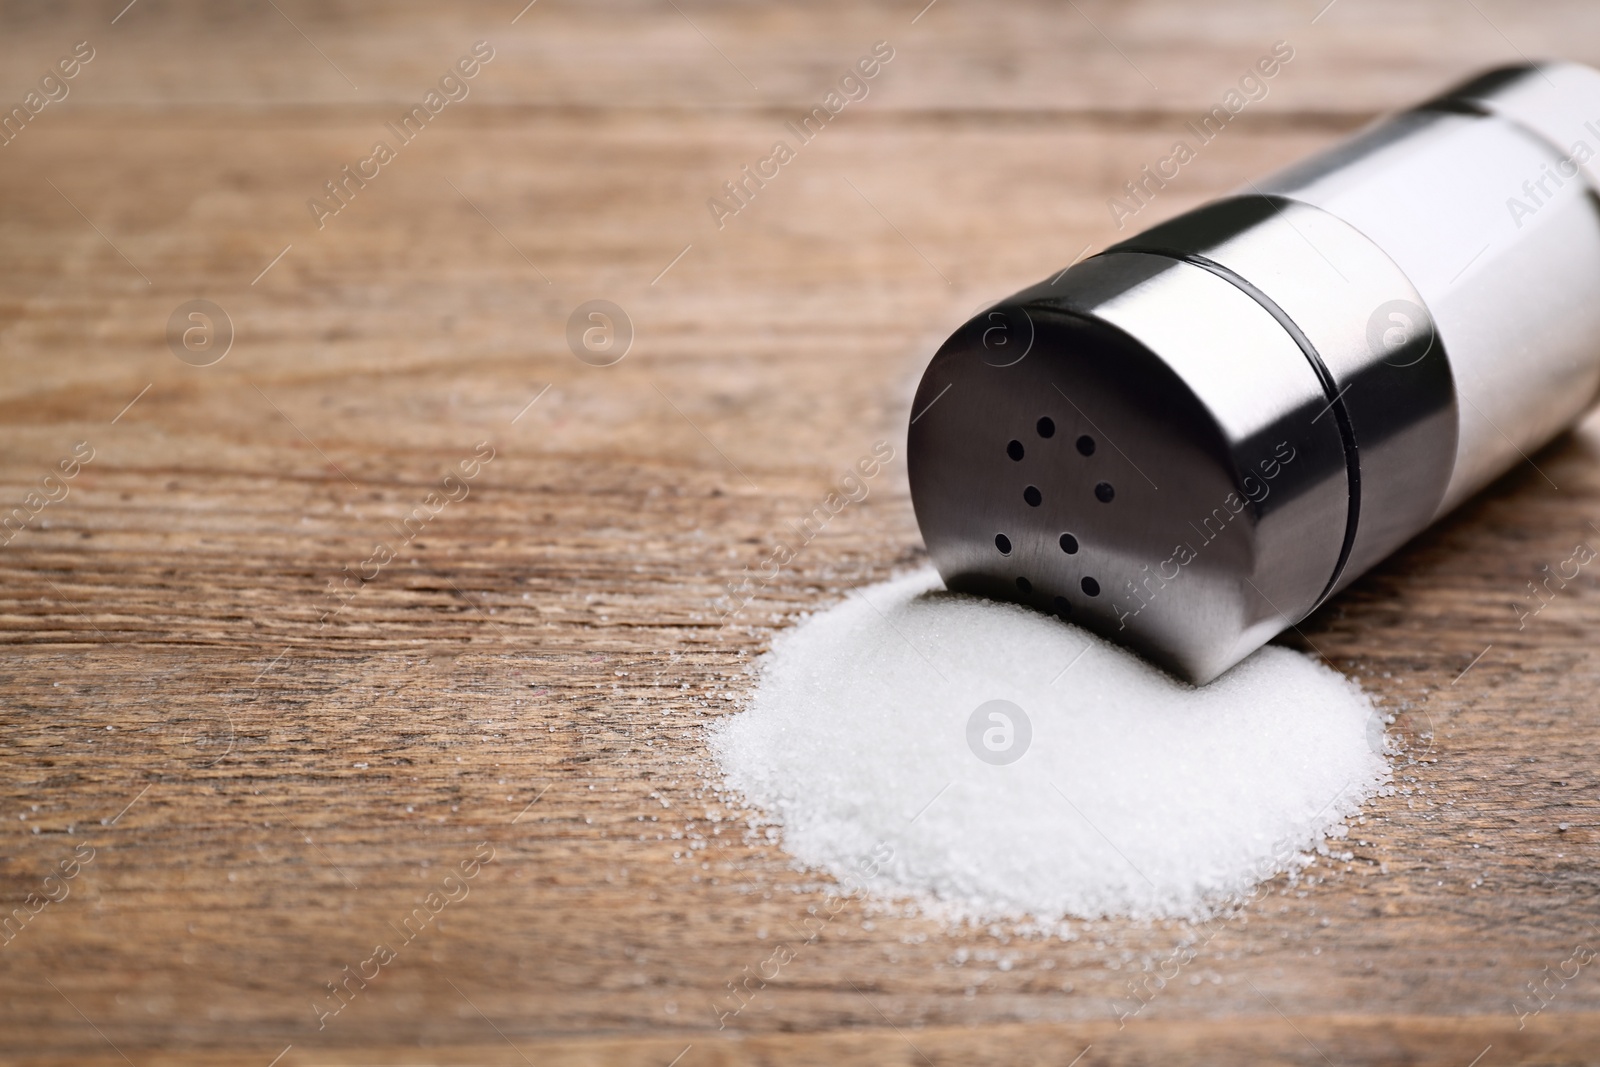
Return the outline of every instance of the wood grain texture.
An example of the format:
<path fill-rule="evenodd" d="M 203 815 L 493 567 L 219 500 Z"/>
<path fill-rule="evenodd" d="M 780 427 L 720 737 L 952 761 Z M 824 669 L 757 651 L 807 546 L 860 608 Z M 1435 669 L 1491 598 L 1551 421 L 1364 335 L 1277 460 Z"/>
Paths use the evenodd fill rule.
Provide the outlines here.
<path fill-rule="evenodd" d="M 1317 649 L 1396 711 L 1399 793 L 1373 803 L 1350 849 L 1221 927 L 1137 1016 L 1119 1025 L 1114 1005 L 1196 933 L 1180 924 L 1078 923 L 1073 940 L 1020 938 L 869 911 L 855 899 L 722 1029 L 732 984 L 829 897 L 773 843 L 748 841 L 712 792 L 703 730 L 750 691 L 749 662 L 793 616 L 925 559 L 906 490 L 902 444 L 913 385 L 936 344 L 973 310 L 1117 238 L 1104 200 L 1280 38 L 1297 51 L 1269 94 L 1183 171 L 1139 223 L 1181 212 L 1477 68 L 1528 53 L 1600 60 L 1600 11 L 1588 3 L 1024 4 L 576 4 L 410 5 L 137 3 L 0 7 L 0 101 L 19 100 L 56 57 L 87 38 L 97 56 L 0 158 L 0 504 L 17 505 L 82 441 L 95 456 L 0 552 L 0 902 L 56 896 L 0 945 L 0 1060 L 21 1064 L 709 1064 L 1600 1063 L 1600 978 L 1587 968 L 1522 1021 L 1513 1005 L 1582 945 L 1600 948 L 1597 846 L 1600 591 L 1585 574 L 1519 630 L 1525 583 L 1600 534 L 1600 423 L 1563 438 L 1360 581 L 1286 640 Z M 704 203 L 880 39 L 897 49 L 872 89 L 720 230 Z M 497 49 L 464 102 L 449 106 L 319 230 L 305 204 L 478 39 Z M 900 458 L 730 625 L 719 625 L 719 595 L 877 439 Z M 637 334 L 625 360 L 593 368 L 567 349 L 568 314 L 595 297 L 622 305 Z M 168 351 L 168 316 L 194 297 L 220 304 L 237 335 L 224 360 L 196 368 Z M 460 498 L 409 534 L 404 523 L 480 441 L 495 451 Z M 320 1029 L 317 1005 L 381 941 L 396 955 Z M 396 555 L 331 619 L 326 590 L 382 543 Z M 484 848 L 494 854 L 426 924 L 407 916 Z"/>

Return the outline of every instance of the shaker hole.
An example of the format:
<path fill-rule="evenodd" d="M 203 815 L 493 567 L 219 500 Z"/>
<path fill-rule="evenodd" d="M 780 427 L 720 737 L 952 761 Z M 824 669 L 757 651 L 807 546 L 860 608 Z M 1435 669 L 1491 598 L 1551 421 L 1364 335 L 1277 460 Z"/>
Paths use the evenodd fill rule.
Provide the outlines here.
<path fill-rule="evenodd" d="M 1084 435 L 1078 438 L 1076 442 L 1076 447 L 1079 453 L 1085 457 L 1093 455 L 1097 446 L 1092 436 Z"/>
<path fill-rule="evenodd" d="M 1109 482 L 1102 482 L 1096 485 L 1094 492 L 1097 499 L 1103 503 L 1109 503 L 1114 499 L 1115 493 L 1114 487 Z"/>
<path fill-rule="evenodd" d="M 1086 577 L 1082 578 L 1080 585 L 1083 591 L 1087 596 L 1094 597 L 1099 596 L 1100 588 L 1098 582 L 1093 577 Z"/>
<path fill-rule="evenodd" d="M 994 541 L 997 549 L 1004 555 L 1009 555 L 1011 551 L 1012 547 L 1010 540 L 1005 534 L 1001 533 L 995 536 Z"/>
<path fill-rule="evenodd" d="M 1042 495 L 1039 489 L 1034 486 L 1030 485 L 1025 488 L 1023 495 L 1025 502 L 1032 507 L 1038 507 L 1042 502 Z"/>
<path fill-rule="evenodd" d="M 1053 436 L 1055 432 L 1055 425 L 1052 419 L 1048 417 L 1041 417 L 1036 424 L 1036 429 L 1039 436 L 1047 439 Z"/>
<path fill-rule="evenodd" d="M 1024 455 L 1024 448 L 1021 442 L 1017 440 L 1012 440 L 1006 447 L 1006 452 L 1010 459 L 1014 461 L 1019 461 L 1023 459 Z"/>

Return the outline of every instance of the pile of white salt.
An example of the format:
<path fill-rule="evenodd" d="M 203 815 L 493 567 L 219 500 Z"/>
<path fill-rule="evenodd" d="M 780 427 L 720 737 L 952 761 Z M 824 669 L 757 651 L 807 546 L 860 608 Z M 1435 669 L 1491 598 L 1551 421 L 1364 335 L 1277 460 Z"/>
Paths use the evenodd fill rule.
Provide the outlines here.
<path fill-rule="evenodd" d="M 928 910 L 960 920 L 1050 922 L 1066 917 L 1198 917 L 1230 904 L 1265 878 L 1303 866 L 1390 777 L 1372 704 L 1354 683 L 1299 652 L 1269 645 L 1207 687 L 1191 688 L 1085 631 L 1021 607 L 946 593 L 933 570 L 863 590 L 781 634 L 758 664 L 760 682 L 747 709 L 716 724 L 711 742 L 729 788 L 753 806 L 752 826 L 777 827 L 783 846 L 800 864 L 858 884 L 866 867 L 874 897 L 914 899 Z"/>

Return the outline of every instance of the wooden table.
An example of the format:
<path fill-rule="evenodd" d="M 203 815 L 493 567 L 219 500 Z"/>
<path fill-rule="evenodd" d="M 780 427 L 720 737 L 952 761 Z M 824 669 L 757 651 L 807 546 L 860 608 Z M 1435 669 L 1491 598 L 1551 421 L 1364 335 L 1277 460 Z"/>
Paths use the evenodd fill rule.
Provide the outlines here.
<path fill-rule="evenodd" d="M 1586 573 L 1519 630 L 1525 583 L 1600 535 L 1600 424 L 1556 442 L 1303 625 L 1307 638 L 1397 714 L 1399 793 L 1372 803 L 1348 863 L 1325 863 L 1217 930 L 1175 980 L 1120 1026 L 1113 1006 L 1194 933 L 1180 924 L 1080 923 L 1075 940 L 1013 938 L 866 913 L 856 900 L 720 1030 L 716 1006 L 827 893 L 772 844 L 746 841 L 713 793 L 703 731 L 750 691 L 750 661 L 793 616 L 924 560 L 900 460 L 726 628 L 716 598 L 878 438 L 902 448 L 913 386 L 934 346 L 973 310 L 1118 238 L 1105 201 L 1281 39 L 1295 59 L 1137 218 L 1139 226 L 1193 206 L 1485 65 L 1543 53 L 1600 61 L 1600 10 L 1588 2 L 1080 3 L 678 3 L 390 5 L 111 3 L 3 10 L 0 98 L 9 108 L 80 40 L 95 54 L 0 154 L 0 505 L 24 508 L 0 554 L 0 892 L 13 924 L 0 951 L 0 1057 L 25 1064 L 715 1064 L 1600 1063 L 1600 964 L 1552 981 L 1578 948 L 1600 949 L 1596 841 L 1600 595 Z M 880 40 L 894 50 L 867 88 L 735 213 L 718 219 L 706 201 L 762 158 Z M 332 211 L 324 185 L 361 161 L 479 40 L 494 50 L 465 88 Z M 595 298 L 623 308 L 634 338 L 620 363 L 590 366 L 568 347 L 568 316 Z M 1549 980 L 1548 1007 L 1518 1020 L 1530 984 Z"/>

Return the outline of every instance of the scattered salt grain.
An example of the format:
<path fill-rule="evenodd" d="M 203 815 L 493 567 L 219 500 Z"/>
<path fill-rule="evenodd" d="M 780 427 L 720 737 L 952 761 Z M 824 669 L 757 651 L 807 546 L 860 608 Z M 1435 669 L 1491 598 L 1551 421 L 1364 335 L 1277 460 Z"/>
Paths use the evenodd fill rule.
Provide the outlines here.
<path fill-rule="evenodd" d="M 716 724 L 711 742 L 729 789 L 757 808 L 752 827 L 782 826 L 782 844 L 801 865 L 957 920 L 1053 922 L 1068 916 L 1199 917 L 1237 902 L 1258 882 L 1308 863 L 1307 853 L 1344 834 L 1343 820 L 1389 781 L 1381 718 L 1356 684 L 1299 652 L 1269 645 L 1205 688 L 1183 685 L 1124 650 L 1060 621 L 1020 607 L 947 593 L 932 570 L 869 588 L 781 634 L 758 664 L 759 681 L 749 708 Z"/>

